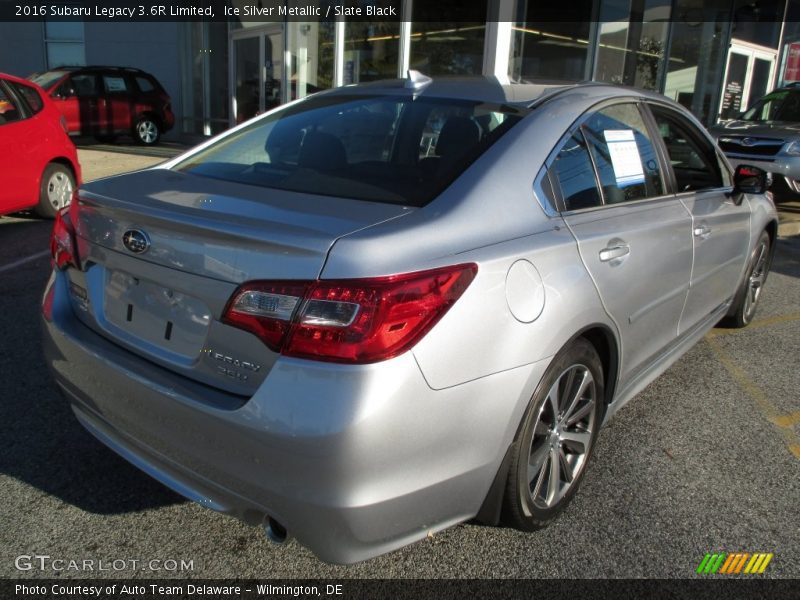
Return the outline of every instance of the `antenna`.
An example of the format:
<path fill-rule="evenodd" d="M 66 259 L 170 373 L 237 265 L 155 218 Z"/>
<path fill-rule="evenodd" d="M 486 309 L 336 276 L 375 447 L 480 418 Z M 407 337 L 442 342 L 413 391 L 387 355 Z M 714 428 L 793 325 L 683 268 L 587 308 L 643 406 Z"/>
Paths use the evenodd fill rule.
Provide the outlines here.
<path fill-rule="evenodd" d="M 408 75 L 403 86 L 407 89 L 411 89 L 418 91 L 426 87 L 433 82 L 433 79 L 415 70 L 409 70 Z"/>

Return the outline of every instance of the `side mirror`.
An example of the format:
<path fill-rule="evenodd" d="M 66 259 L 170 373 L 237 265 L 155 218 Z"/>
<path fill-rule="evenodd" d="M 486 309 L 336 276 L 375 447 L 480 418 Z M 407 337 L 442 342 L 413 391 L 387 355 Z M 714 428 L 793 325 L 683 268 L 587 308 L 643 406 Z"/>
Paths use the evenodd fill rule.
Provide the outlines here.
<path fill-rule="evenodd" d="M 732 195 L 737 196 L 744 194 L 764 194 L 768 189 L 771 183 L 771 177 L 766 171 L 754 166 L 741 164 L 736 167 L 733 178 L 733 188 Z"/>

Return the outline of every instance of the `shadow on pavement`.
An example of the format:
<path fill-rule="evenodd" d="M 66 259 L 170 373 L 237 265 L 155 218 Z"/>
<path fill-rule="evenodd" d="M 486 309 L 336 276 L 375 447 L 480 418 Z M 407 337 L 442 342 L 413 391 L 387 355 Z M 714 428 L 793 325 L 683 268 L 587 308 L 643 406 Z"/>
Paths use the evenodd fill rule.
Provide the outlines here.
<path fill-rule="evenodd" d="M 3 394 L 0 403 L 0 472 L 88 512 L 104 514 L 121 514 L 185 502 L 182 498 L 135 468 L 101 444 L 81 427 L 50 377 L 42 353 L 40 314 L 41 296 L 48 273 L 49 255 L 2 275 L 0 305 L 0 376 Z"/>
<path fill-rule="evenodd" d="M 91 150 L 161 158 L 171 158 L 180 154 L 187 150 L 192 146 L 180 143 L 163 141 L 153 146 L 145 146 L 135 143 L 132 139 L 122 136 L 112 142 L 106 141 L 99 141 L 92 137 L 74 137 L 73 141 L 79 149 Z"/>

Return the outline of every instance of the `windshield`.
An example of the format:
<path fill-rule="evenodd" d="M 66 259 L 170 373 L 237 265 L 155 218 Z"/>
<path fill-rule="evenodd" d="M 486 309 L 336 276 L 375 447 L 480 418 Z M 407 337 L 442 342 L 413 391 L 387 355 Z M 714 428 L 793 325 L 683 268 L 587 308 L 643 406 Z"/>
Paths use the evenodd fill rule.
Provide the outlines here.
<path fill-rule="evenodd" d="M 47 72 L 31 75 L 28 79 L 32 81 L 41 87 L 46 90 L 55 82 L 66 74 L 66 71 L 49 71 Z"/>
<path fill-rule="evenodd" d="M 422 206 L 435 197 L 506 131 L 522 118 L 525 110 L 473 101 L 386 96 L 338 95 L 320 95 L 278 110 L 218 142 L 174 167 L 178 171 L 219 179 L 283 190 L 416 206 Z"/>
<path fill-rule="evenodd" d="M 777 121 L 800 122 L 800 91 L 781 90 L 769 94 L 758 100 L 755 105 L 750 108 L 741 116 L 741 120 L 758 122 L 773 121 Z"/>

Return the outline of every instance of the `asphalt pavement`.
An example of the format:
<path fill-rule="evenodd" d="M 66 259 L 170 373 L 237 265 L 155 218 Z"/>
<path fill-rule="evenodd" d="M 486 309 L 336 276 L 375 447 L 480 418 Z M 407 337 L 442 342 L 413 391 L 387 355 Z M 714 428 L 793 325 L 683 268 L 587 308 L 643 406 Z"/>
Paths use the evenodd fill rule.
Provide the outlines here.
<path fill-rule="evenodd" d="M 42 359 L 39 303 L 49 272 L 48 240 L 51 223 L 26 216 L 0 218 L 0 550 L 0 577 L 112 577 L 429 578 L 692 577 L 706 552 L 767 552 L 775 554 L 763 577 L 800 578 L 800 372 L 796 366 L 800 344 L 800 237 L 782 238 L 755 322 L 745 330 L 715 329 L 653 384 L 644 390 L 603 429 L 580 492 L 564 514 L 548 528 L 530 535 L 505 528 L 463 524 L 393 553 L 353 566 L 327 566 L 294 541 L 276 547 L 260 531 L 182 499 L 115 455 L 82 429 L 51 381 Z M 165 158 L 136 156 L 128 160 L 96 148 L 80 151 L 86 180 L 125 168 L 141 168 Z M 53 560 L 94 561 L 94 571 L 66 569 L 53 571 Z M 97 570 L 101 560 L 108 566 L 115 560 L 138 561 L 136 568 Z M 164 561 L 187 562 L 187 569 L 165 570 Z M 19 557 L 48 556 L 39 563 Z"/>

